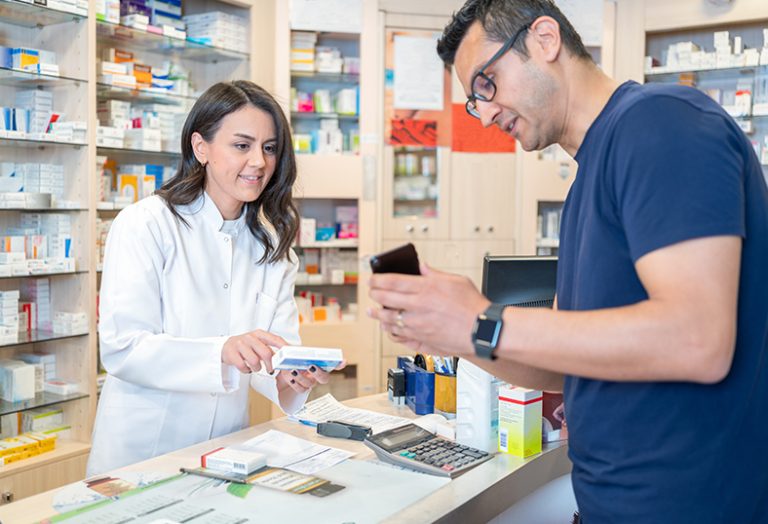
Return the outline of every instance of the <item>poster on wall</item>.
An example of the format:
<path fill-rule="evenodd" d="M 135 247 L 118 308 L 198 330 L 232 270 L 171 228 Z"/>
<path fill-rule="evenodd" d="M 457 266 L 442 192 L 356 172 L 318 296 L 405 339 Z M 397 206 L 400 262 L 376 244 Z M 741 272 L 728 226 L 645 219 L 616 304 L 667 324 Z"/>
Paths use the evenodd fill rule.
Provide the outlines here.
<path fill-rule="evenodd" d="M 436 53 L 437 33 L 429 36 L 418 36 L 396 35 L 394 39 L 394 109 L 409 109 L 442 111 L 443 107 L 443 98 L 444 64 Z"/>
<path fill-rule="evenodd" d="M 556 0 L 555 2 L 564 15 L 570 20 L 574 27 L 581 37 L 585 46 L 590 47 L 601 47 L 603 36 L 603 4 L 604 0 Z"/>
<path fill-rule="evenodd" d="M 362 0 L 290 0 L 290 14 L 291 30 L 305 30 L 350 33 L 360 33 L 362 25 Z"/>
<path fill-rule="evenodd" d="M 501 131 L 495 124 L 485 129 L 477 118 L 471 116 L 466 112 L 465 104 L 453 104 L 453 130 L 451 148 L 453 152 L 496 153 L 515 152 L 516 142 L 512 137 Z"/>
<path fill-rule="evenodd" d="M 386 34 L 384 108 L 384 135 L 388 144 L 397 146 L 408 145 L 431 147 L 451 147 L 451 83 L 450 70 L 444 67 L 435 51 L 436 39 L 440 34 L 433 31 L 388 29 Z M 395 103 L 395 76 L 399 74 L 396 70 L 395 41 L 401 37 L 418 38 L 422 40 L 421 44 L 426 51 L 427 41 L 431 47 L 430 52 L 438 63 L 441 77 L 440 86 L 436 92 L 434 88 L 426 89 L 420 72 L 417 76 L 421 91 L 431 91 L 430 96 L 437 94 L 436 98 L 440 98 L 440 109 L 412 108 L 396 108 Z M 410 67 L 407 59 L 404 67 Z"/>

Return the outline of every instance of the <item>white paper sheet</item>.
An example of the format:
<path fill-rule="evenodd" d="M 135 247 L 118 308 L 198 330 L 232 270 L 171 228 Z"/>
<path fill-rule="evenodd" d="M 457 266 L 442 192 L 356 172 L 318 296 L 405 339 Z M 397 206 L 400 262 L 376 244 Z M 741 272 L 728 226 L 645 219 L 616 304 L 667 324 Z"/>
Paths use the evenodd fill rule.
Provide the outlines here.
<path fill-rule="evenodd" d="M 442 110 L 444 95 L 444 66 L 436 51 L 437 34 L 430 37 L 397 35 L 394 38 L 394 109 L 409 109 Z"/>
<path fill-rule="evenodd" d="M 333 420 L 371 427 L 374 434 L 409 423 L 409 419 L 379 413 L 372 411 L 347 407 L 329 393 L 305 404 L 303 408 L 294 414 L 291 418 L 313 424 Z"/>
<path fill-rule="evenodd" d="M 290 9 L 291 28 L 295 30 L 325 31 L 332 32 L 360 33 L 362 25 L 362 0 L 291 0 Z"/>
<path fill-rule="evenodd" d="M 603 0 L 555 0 L 557 5 L 563 13 L 570 21 L 581 37 L 585 46 L 596 47 L 602 47 L 603 31 Z"/>
<path fill-rule="evenodd" d="M 301 473 L 310 475 L 335 465 L 354 455 L 352 452 L 318 444 L 275 430 L 270 430 L 265 433 L 233 447 L 261 453 L 265 455 L 269 466 L 287 469 Z"/>

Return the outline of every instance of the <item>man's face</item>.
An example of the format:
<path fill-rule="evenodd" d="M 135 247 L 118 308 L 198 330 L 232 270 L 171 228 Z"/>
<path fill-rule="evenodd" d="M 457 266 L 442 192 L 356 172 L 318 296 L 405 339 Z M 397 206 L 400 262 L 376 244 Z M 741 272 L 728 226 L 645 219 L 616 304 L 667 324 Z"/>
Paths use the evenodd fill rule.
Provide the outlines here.
<path fill-rule="evenodd" d="M 482 71 L 497 85 L 495 95 L 491 101 L 476 100 L 475 104 L 485 127 L 495 124 L 504 132 L 517 139 L 526 151 L 539 150 L 557 141 L 559 134 L 557 130 L 557 94 L 559 90 L 556 79 L 548 72 L 547 63 L 543 60 L 531 34 L 532 29 L 520 35 L 519 39 L 526 41 L 530 57 L 526 60 L 511 49 Z M 456 72 L 467 96 L 471 95 L 471 83 L 474 76 L 502 46 L 502 42 L 491 42 L 479 22 L 474 22 L 458 47 L 455 59 Z"/>

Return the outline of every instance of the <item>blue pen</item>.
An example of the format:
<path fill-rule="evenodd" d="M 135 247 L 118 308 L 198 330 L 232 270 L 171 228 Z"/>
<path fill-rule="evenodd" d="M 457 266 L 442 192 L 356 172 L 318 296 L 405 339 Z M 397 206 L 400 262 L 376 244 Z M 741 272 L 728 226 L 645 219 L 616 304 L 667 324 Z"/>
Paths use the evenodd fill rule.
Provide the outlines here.
<path fill-rule="evenodd" d="M 453 360 L 449 357 L 446 357 L 442 360 L 444 360 L 446 369 L 447 369 L 448 374 L 452 374 L 451 375 L 454 373 L 451 364 L 451 360 Z"/>
<path fill-rule="evenodd" d="M 300 419 L 297 420 L 302 424 L 305 425 L 312 427 L 316 427 L 317 425 L 317 423 L 312 422 L 312 421 Z"/>

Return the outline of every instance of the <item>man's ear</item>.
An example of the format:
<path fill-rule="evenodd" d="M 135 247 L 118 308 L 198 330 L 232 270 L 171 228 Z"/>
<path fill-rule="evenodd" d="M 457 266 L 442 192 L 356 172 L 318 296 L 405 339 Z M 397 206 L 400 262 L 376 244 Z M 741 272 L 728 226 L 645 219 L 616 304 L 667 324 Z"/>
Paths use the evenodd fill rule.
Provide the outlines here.
<path fill-rule="evenodd" d="M 532 22 L 530 31 L 531 35 L 529 47 L 535 46 L 539 51 L 543 59 L 548 62 L 554 62 L 558 57 L 562 47 L 562 43 L 560 33 L 560 28 L 558 22 L 549 16 L 543 16 Z"/>
<path fill-rule="evenodd" d="M 191 144 L 193 152 L 196 158 L 201 165 L 206 165 L 208 160 L 207 161 L 208 144 L 198 132 L 194 132 L 191 137 Z"/>

